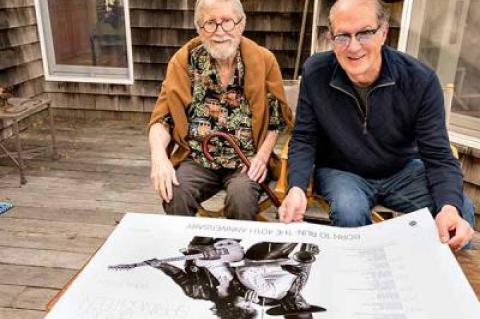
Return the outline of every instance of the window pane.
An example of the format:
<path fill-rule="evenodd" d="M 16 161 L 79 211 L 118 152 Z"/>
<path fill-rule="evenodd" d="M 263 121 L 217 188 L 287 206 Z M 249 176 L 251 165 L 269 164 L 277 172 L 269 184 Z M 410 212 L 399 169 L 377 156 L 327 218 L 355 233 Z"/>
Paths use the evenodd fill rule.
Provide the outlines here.
<path fill-rule="evenodd" d="M 113 67 L 124 68 L 128 67 L 126 37 L 125 28 L 124 5 L 123 0 L 48 0 L 48 10 L 52 35 L 55 60 L 55 65 L 67 65 Z"/>
<path fill-rule="evenodd" d="M 456 95 L 452 107 L 452 111 L 458 113 L 475 117 L 480 119 L 480 32 L 480 1 L 476 0 L 470 2 L 466 19 L 465 27 L 458 65 L 456 72 L 455 81 Z"/>
<path fill-rule="evenodd" d="M 471 120 L 466 121 L 458 117 L 452 118 L 452 125 L 467 127 L 480 131 L 478 120 L 480 119 L 480 0 L 417 0 L 414 4 L 408 39 L 407 52 L 417 57 L 435 69 L 443 85 L 454 83 L 454 95 L 451 112 L 469 116 Z M 470 127 L 474 122 L 476 127 Z"/>

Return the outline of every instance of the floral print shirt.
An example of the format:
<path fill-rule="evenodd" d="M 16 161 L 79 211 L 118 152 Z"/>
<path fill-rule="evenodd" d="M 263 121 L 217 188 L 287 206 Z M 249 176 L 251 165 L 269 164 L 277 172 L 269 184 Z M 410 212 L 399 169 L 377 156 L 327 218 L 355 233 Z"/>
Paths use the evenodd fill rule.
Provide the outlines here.
<path fill-rule="evenodd" d="M 217 170 L 222 168 L 229 169 L 236 169 L 243 164 L 238 156 L 228 142 L 222 138 L 215 137 L 210 140 L 209 150 L 215 161 L 209 161 L 203 153 L 202 148 L 203 139 L 212 132 L 217 131 L 224 132 L 232 135 L 246 157 L 251 159 L 256 153 L 252 135 L 252 116 L 248 101 L 244 95 L 243 84 L 245 71 L 240 52 L 238 50 L 235 59 L 235 68 L 234 75 L 227 86 L 223 87 L 213 59 L 202 44 L 191 51 L 189 65 L 189 73 L 192 85 L 192 101 L 187 110 L 187 117 L 189 124 L 188 143 L 191 150 L 189 158 L 206 168 Z M 272 95 L 268 93 L 269 114 L 269 130 L 283 130 L 285 123 L 280 113 L 280 106 L 278 100 Z M 173 127 L 173 120 L 169 114 L 161 122 L 168 127 Z"/>

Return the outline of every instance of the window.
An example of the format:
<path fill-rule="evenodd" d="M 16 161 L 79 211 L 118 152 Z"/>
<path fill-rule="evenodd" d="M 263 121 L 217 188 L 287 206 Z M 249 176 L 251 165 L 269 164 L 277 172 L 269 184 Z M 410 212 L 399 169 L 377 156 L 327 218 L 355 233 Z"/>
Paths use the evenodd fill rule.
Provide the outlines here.
<path fill-rule="evenodd" d="M 131 84 L 133 83 L 133 73 L 130 28 L 128 9 L 128 0 L 36 0 L 35 2 L 44 66 L 46 81 L 62 81 Z"/>
<path fill-rule="evenodd" d="M 417 57 L 435 69 L 444 87 L 453 84 L 454 94 L 451 107 L 450 122 L 450 129 L 454 131 L 471 137 L 480 138 L 480 32 L 480 0 L 410 0 L 411 14 L 408 25 L 408 35 L 406 43 L 406 52 Z"/>

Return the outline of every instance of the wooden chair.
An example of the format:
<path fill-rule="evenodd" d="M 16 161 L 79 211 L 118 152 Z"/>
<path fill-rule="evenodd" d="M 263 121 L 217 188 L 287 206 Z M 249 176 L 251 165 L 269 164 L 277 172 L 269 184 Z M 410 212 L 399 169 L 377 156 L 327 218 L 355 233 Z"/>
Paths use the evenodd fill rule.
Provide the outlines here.
<path fill-rule="evenodd" d="M 51 138 L 51 145 L 48 146 L 52 159 L 58 159 L 56 147 L 55 128 L 50 99 L 34 98 L 21 98 L 11 97 L 7 94 L 3 93 L 3 89 L 0 87 L 0 150 L 3 154 L 0 157 L 6 157 L 18 168 L 20 177 L 21 186 L 27 182 L 24 171 L 25 167 L 23 159 L 26 153 L 32 153 L 44 148 L 43 146 L 25 150 L 22 146 L 20 135 L 21 131 L 37 123 L 31 119 L 46 110 Z M 4 145 L 5 140 L 14 137 L 16 156 Z"/>
<path fill-rule="evenodd" d="M 309 185 L 307 191 L 307 210 L 305 214 L 304 220 L 316 223 L 328 224 L 330 222 L 329 217 L 329 205 L 324 198 L 318 195 L 313 192 L 313 179 Z M 288 136 L 281 150 L 280 154 L 281 166 L 280 175 L 275 187 L 274 192 L 281 201 L 285 198 L 288 187 L 288 182 L 287 178 L 288 172 L 288 147 L 290 139 L 290 136 Z M 284 87 L 288 103 L 292 111 L 293 116 L 295 116 L 299 92 L 300 80 L 289 80 L 284 82 Z"/>

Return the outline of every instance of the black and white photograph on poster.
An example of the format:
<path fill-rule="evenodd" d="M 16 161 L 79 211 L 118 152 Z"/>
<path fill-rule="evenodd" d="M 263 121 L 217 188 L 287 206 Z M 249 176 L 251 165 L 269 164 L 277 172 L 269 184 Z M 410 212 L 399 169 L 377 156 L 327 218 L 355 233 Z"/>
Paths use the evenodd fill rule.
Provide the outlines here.
<path fill-rule="evenodd" d="M 131 213 L 126 214 L 104 244 L 83 269 L 47 315 L 45 319 L 182 319 L 186 318 L 205 319 L 231 318 L 280 319 L 356 319 L 375 318 L 416 319 L 447 318 L 480 319 L 480 305 L 470 285 L 447 245 L 440 242 L 434 220 L 428 210 L 424 209 L 377 224 L 359 228 L 342 228 L 302 223 L 287 224 Z"/>
<path fill-rule="evenodd" d="M 127 271 L 146 266 L 158 269 L 173 280 L 183 291 L 186 297 L 199 300 L 207 300 L 212 302 L 211 312 L 219 319 L 235 318 L 242 319 L 264 318 L 268 315 L 292 319 L 313 318 L 312 313 L 327 311 L 323 307 L 310 304 L 307 299 L 302 293 L 303 288 L 307 284 L 312 265 L 320 251 L 316 244 L 259 242 L 254 244 L 247 248 L 243 247 L 240 239 L 201 237 L 194 237 L 186 247 L 178 250 L 183 254 L 177 257 L 157 258 L 146 260 L 138 263 L 111 265 L 108 269 Z M 183 267 L 177 267 L 171 263 L 177 261 L 185 261 Z"/>

